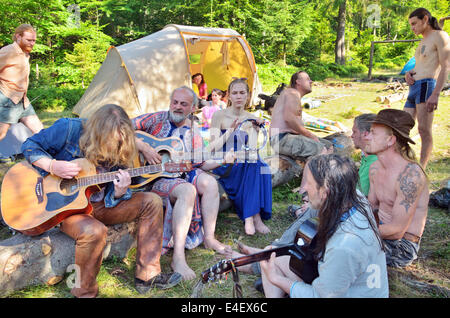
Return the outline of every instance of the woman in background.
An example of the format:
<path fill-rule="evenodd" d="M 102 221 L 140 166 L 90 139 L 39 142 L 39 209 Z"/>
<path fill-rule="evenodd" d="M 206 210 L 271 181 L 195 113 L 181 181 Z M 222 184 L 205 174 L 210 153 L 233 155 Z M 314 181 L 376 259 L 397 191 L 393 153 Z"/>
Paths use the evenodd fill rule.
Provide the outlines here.
<path fill-rule="evenodd" d="M 208 95 L 207 89 L 207 85 L 204 79 L 204 77 L 202 73 L 197 73 L 192 76 L 192 82 L 197 86 L 198 90 L 198 95 L 200 99 L 206 100 Z"/>

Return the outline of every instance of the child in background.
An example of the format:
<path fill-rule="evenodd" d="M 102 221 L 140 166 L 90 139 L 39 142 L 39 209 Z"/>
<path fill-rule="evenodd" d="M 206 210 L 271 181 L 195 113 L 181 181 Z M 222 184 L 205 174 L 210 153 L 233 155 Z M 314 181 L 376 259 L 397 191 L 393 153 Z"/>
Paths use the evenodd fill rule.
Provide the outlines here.
<path fill-rule="evenodd" d="M 224 109 L 226 108 L 226 104 L 221 100 L 223 93 L 220 89 L 214 88 L 211 93 L 211 99 L 207 105 L 201 109 L 202 111 L 202 116 L 203 128 L 208 129 L 211 125 L 211 120 L 214 113 L 219 110 Z"/>

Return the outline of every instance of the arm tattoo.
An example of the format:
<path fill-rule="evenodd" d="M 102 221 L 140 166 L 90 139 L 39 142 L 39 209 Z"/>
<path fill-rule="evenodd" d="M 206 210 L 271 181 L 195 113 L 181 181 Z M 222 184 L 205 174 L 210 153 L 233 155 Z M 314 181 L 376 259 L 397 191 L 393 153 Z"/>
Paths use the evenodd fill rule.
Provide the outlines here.
<path fill-rule="evenodd" d="M 412 205 L 417 197 L 421 180 L 421 175 L 417 168 L 416 164 L 410 163 L 406 167 L 404 171 L 399 175 L 398 180 L 400 184 L 400 189 L 404 197 L 404 199 L 399 203 L 404 206 L 407 214 L 409 209 Z"/>

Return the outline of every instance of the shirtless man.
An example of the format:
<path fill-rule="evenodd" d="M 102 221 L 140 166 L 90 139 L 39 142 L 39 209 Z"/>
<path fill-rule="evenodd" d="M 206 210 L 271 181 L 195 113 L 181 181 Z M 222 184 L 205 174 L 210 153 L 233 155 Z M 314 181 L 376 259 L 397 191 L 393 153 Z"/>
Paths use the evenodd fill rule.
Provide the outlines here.
<path fill-rule="evenodd" d="M 437 110 L 439 95 L 447 79 L 450 68 L 450 40 L 448 34 L 440 29 L 436 18 L 432 17 L 429 11 L 423 8 L 419 8 L 412 12 L 409 17 L 409 21 L 412 31 L 417 35 L 424 36 L 415 52 L 416 63 L 415 68 L 405 74 L 405 79 L 410 88 L 408 97 L 403 109 L 418 120 L 418 129 L 422 142 L 420 158 L 420 163 L 424 169 L 428 163 L 432 150 L 433 143 L 432 136 L 432 123 L 434 115 L 434 111 Z"/>
<path fill-rule="evenodd" d="M 370 187 L 368 198 L 374 210 L 378 211 L 380 235 L 385 242 L 387 266 L 402 267 L 411 264 L 417 257 L 421 237 L 423 233 L 427 216 L 429 195 L 427 178 L 424 172 L 415 159 L 415 155 L 409 144 L 414 142 L 410 139 L 409 134 L 415 123 L 412 117 L 406 112 L 396 109 L 386 109 L 379 112 L 373 121 L 371 129 L 367 139 L 366 152 L 376 154 L 379 158 L 371 165 L 369 173 Z"/>
<path fill-rule="evenodd" d="M 33 134 L 38 133 L 44 126 L 37 116 L 33 107 L 27 96 L 29 83 L 30 65 L 29 63 L 30 55 L 36 42 L 36 31 L 30 24 L 23 24 L 16 28 L 13 37 L 13 43 L 0 49 L 0 140 L 5 137 L 10 126 L 16 123 L 21 122 L 32 131 Z"/>
<path fill-rule="evenodd" d="M 327 153 L 327 148 L 332 150 L 332 144 L 328 141 L 320 138 L 305 128 L 302 118 L 301 98 L 312 91 L 312 81 L 309 76 L 305 71 L 298 71 L 292 75 L 291 79 L 290 86 L 282 91 L 276 102 L 272 111 L 272 115 L 270 131 L 270 143 L 275 152 L 284 155 L 297 159 L 304 159 L 314 155 Z"/>

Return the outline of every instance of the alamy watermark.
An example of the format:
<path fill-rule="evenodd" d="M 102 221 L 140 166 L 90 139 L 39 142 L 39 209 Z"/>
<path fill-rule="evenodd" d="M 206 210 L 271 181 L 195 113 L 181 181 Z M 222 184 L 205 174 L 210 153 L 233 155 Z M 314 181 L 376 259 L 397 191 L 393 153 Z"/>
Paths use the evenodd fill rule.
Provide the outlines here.
<path fill-rule="evenodd" d="M 366 281 L 367 287 L 371 289 L 374 288 L 381 288 L 381 269 L 379 265 L 377 264 L 370 264 L 367 268 L 366 273 L 371 273 L 368 277 Z"/>
<path fill-rule="evenodd" d="M 380 28 L 381 26 L 380 20 L 381 14 L 381 9 L 380 5 L 376 4 L 370 4 L 367 8 L 367 12 L 370 13 L 370 14 L 367 19 L 366 24 L 368 28 Z"/>
<path fill-rule="evenodd" d="M 67 20 L 67 27 L 72 28 L 80 28 L 80 8 L 78 4 L 70 4 L 66 9 L 70 14 Z"/>
<path fill-rule="evenodd" d="M 71 273 L 66 280 L 66 284 L 69 289 L 76 288 L 80 288 L 81 286 L 81 271 L 79 265 L 75 264 L 71 264 L 66 268 L 66 273 Z"/>

